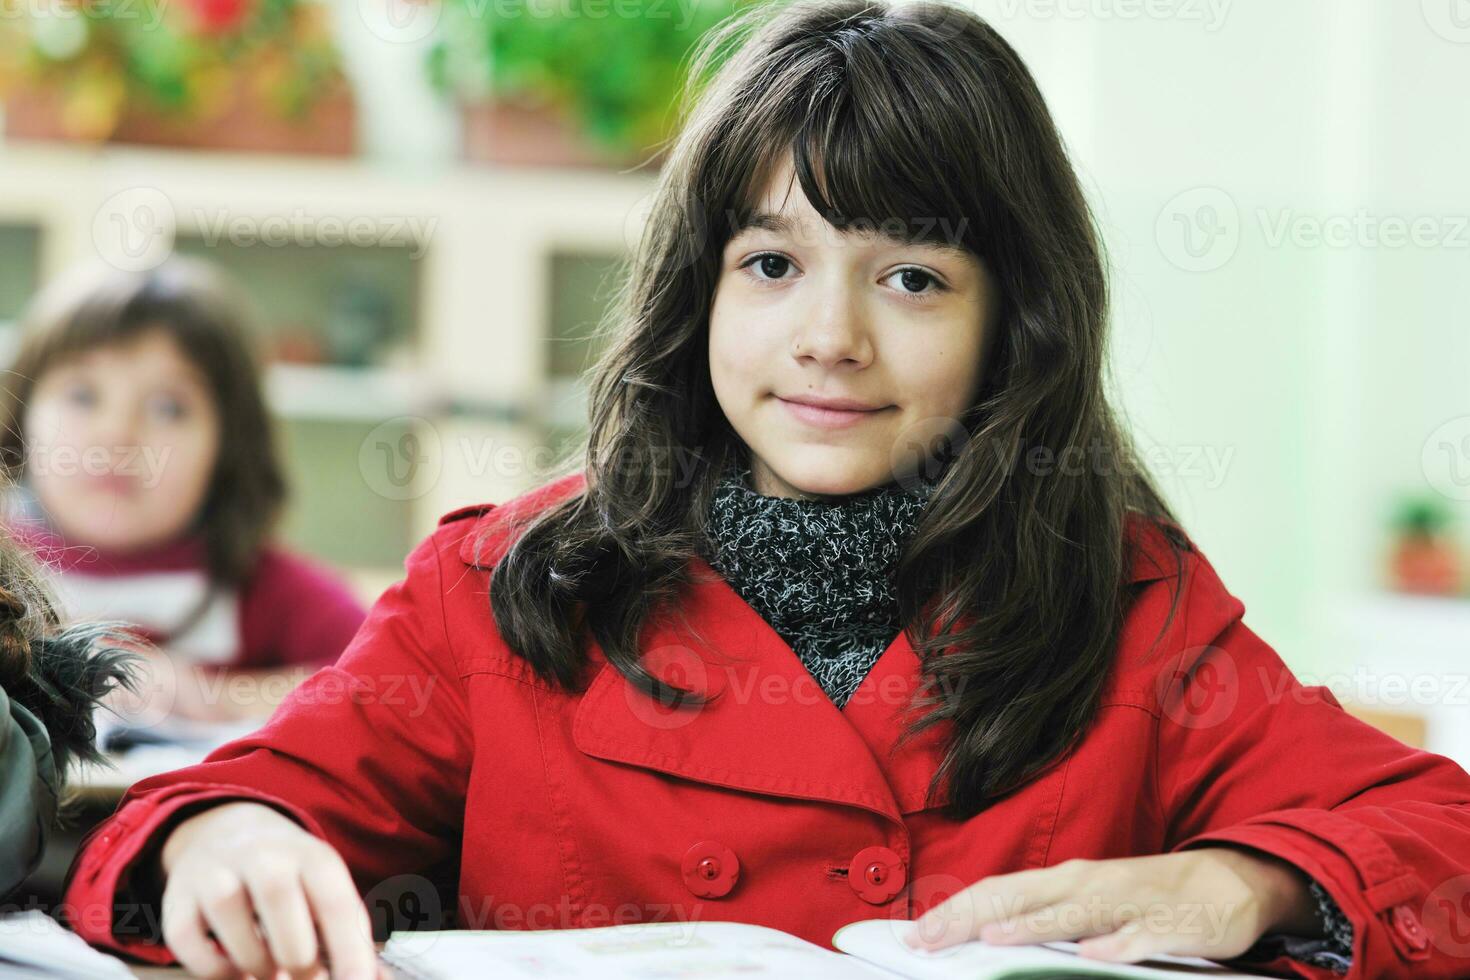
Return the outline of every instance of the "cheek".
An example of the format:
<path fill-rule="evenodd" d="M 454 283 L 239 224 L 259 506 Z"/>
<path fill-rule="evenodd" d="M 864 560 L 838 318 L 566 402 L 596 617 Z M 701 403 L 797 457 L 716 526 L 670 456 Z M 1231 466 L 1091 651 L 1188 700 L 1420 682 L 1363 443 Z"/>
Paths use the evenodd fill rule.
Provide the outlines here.
<path fill-rule="evenodd" d="M 709 350 L 712 374 L 719 374 L 728 385 L 760 386 L 762 392 L 769 388 L 771 368 L 788 349 L 791 316 L 773 307 L 759 307 L 735 285 L 717 293 L 709 314 Z"/>
<path fill-rule="evenodd" d="M 22 419 L 26 457 L 25 462 L 26 480 L 48 510 L 65 505 L 65 501 L 85 493 L 85 481 L 79 478 L 83 470 L 84 451 L 89 443 L 84 420 L 78 419 L 63 400 L 44 397 L 32 400 Z"/>
<path fill-rule="evenodd" d="M 151 464 L 159 468 L 159 483 L 183 492 L 199 491 L 207 484 L 214 468 L 218 452 L 218 437 L 211 425 L 201 424 L 181 427 L 158 436 L 143 447 L 143 453 L 151 455 Z"/>
<path fill-rule="evenodd" d="M 918 408 L 927 417 L 958 417 L 972 403 L 979 384 L 982 352 L 978 337 L 974 332 L 956 330 L 939 339 L 930 338 L 932 342 L 911 347 L 907 345 L 889 360 L 899 384 L 908 395 L 909 406 Z"/>
<path fill-rule="evenodd" d="M 85 434 L 83 421 L 67 410 L 67 404 L 60 399 L 49 397 L 32 398 L 21 422 L 27 448 L 32 453 L 49 450 L 59 446 L 65 446 L 80 449 L 80 444 Z"/>
<path fill-rule="evenodd" d="M 748 331 L 732 302 L 717 295 L 709 316 L 709 365 L 713 387 L 722 403 L 746 393 L 756 373 L 756 365 L 760 360 L 758 338 Z"/>

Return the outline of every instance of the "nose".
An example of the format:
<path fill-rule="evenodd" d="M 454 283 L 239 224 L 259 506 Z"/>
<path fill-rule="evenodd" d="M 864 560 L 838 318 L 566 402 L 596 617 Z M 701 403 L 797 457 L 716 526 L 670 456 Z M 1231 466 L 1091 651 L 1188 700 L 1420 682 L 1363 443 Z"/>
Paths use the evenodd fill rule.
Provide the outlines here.
<path fill-rule="evenodd" d="M 873 357 L 873 346 L 865 313 L 850 284 L 835 277 L 825 288 L 812 290 L 809 295 L 811 301 L 802 312 L 791 338 L 791 353 L 798 361 L 809 358 L 824 368 L 834 368 L 846 362 L 855 367 L 866 366 Z"/>
<path fill-rule="evenodd" d="M 115 452 L 135 445 L 139 439 L 140 427 L 139 410 L 134 406 L 120 403 L 115 400 L 102 400 L 94 414 L 90 431 L 91 443 L 110 452 Z"/>

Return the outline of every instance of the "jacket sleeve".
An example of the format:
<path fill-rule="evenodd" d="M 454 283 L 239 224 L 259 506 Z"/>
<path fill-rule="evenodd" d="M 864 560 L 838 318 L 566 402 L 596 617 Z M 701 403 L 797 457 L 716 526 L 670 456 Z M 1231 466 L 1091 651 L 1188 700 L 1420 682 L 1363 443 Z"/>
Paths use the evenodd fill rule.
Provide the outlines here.
<path fill-rule="evenodd" d="M 1188 564 L 1183 604 L 1183 642 L 1157 679 L 1159 732 L 1156 776 L 1165 825 L 1165 851 L 1228 844 L 1264 852 L 1292 864 L 1321 886 L 1353 927 L 1349 980 L 1379 976 L 1456 977 L 1470 976 L 1470 775 L 1447 757 L 1408 746 L 1348 713 L 1326 685 L 1302 685 L 1272 648 L 1243 623 L 1244 604 L 1226 591 L 1208 562 L 1198 555 Z M 1331 978 L 1332 969 L 1285 956 L 1252 965 L 1292 976 Z"/>
<path fill-rule="evenodd" d="M 48 733 L 38 718 L 0 687 L 0 898 L 4 898 L 32 872 L 40 862 L 48 830 L 55 815 L 58 791 L 58 780 Z"/>
<path fill-rule="evenodd" d="M 168 830 L 184 817 L 207 806 L 238 798 L 272 805 L 336 847 L 363 892 L 394 876 L 442 866 L 457 858 L 471 749 L 466 703 L 444 620 L 440 551 L 444 528 L 407 557 L 405 578 L 382 594 L 336 664 L 320 670 L 290 694 L 262 729 L 219 748 L 199 764 L 144 780 L 131 787 L 114 815 L 89 834 L 71 867 L 65 901 L 71 926 L 90 943 L 163 965 L 174 960 L 159 941 L 156 913 L 146 885 L 133 897 L 133 881 L 151 882 L 157 853 Z"/>

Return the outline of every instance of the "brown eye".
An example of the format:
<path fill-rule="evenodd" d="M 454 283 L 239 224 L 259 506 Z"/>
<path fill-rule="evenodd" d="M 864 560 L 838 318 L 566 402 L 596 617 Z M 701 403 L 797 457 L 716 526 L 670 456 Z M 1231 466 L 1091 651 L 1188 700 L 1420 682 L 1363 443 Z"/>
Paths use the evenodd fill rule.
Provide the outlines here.
<path fill-rule="evenodd" d="M 758 270 L 757 279 L 780 279 L 790 268 L 790 260 L 784 256 L 774 253 L 762 253 L 753 257 L 745 263 L 745 268 L 753 267 Z"/>
<path fill-rule="evenodd" d="M 920 270 L 914 269 L 904 269 L 900 274 L 903 287 L 907 290 L 913 292 L 922 292 L 924 288 L 934 281 L 933 277 Z"/>
<path fill-rule="evenodd" d="M 889 280 L 898 280 L 894 287 L 906 297 L 919 298 L 926 298 L 944 291 L 948 288 L 938 277 L 919 267 L 906 267 L 890 275 Z"/>

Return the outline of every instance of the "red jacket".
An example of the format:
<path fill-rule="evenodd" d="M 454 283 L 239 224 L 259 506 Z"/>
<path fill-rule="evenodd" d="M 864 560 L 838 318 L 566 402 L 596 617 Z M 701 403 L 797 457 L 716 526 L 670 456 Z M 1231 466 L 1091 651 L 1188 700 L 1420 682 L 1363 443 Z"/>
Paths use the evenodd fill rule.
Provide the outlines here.
<path fill-rule="evenodd" d="M 458 885 L 458 925 L 479 928 L 563 928 L 658 920 L 731 920 L 767 924 L 824 945 L 845 922 L 872 917 L 910 918 L 983 876 L 1085 858 L 1145 855 L 1222 841 L 1254 846 L 1293 863 L 1323 884 L 1356 926 L 1352 976 L 1470 976 L 1470 775 L 1443 756 L 1410 748 L 1347 714 L 1326 687 L 1301 687 L 1273 650 L 1242 622 L 1243 608 L 1198 553 L 1185 564 L 1181 607 L 1154 652 L 1148 651 L 1167 614 L 1174 577 L 1157 528 L 1138 520 L 1129 527 L 1143 548 L 1130 573 L 1134 593 L 1097 722 L 1077 748 L 1034 781 L 964 823 L 945 820 L 923 793 L 940 759 L 946 727 L 892 752 L 918 673 L 907 637 L 896 638 L 843 710 L 831 704 L 781 637 L 705 563 L 681 608 L 702 643 L 667 616 L 648 624 L 644 654 L 657 672 L 715 697 L 701 709 L 665 709 L 631 689 L 594 644 L 591 686 L 569 695 L 540 680 L 498 637 L 488 605 L 489 568 L 506 545 L 501 520 L 581 485 L 576 475 L 499 506 L 453 512 L 406 560 L 406 578 L 385 592 L 340 660 L 302 685 L 259 732 L 223 747 L 202 764 L 139 782 L 77 857 L 67 897 L 75 927 L 88 941 L 163 964 L 171 956 L 136 939 L 139 926 L 109 912 L 129 869 L 181 811 L 205 799 L 250 798 L 277 806 L 340 850 L 368 901 L 403 890 L 422 907 L 435 901 L 431 879 Z M 1290 975 L 1329 978 L 1331 972 L 1281 957 L 1264 967 Z"/>

